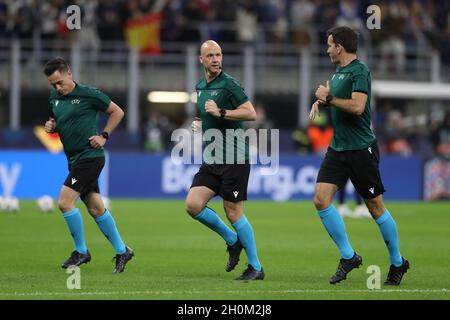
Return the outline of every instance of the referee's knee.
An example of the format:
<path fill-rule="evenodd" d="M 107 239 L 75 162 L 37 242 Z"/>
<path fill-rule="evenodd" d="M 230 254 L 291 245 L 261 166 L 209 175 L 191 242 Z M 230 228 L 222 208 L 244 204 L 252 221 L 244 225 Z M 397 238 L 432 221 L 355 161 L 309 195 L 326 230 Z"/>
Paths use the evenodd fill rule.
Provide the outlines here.
<path fill-rule="evenodd" d="M 315 207 L 318 210 L 322 210 L 328 208 L 331 204 L 332 200 L 327 199 L 327 197 L 321 196 L 322 195 L 316 193 L 313 200 Z"/>
<path fill-rule="evenodd" d="M 199 214 L 203 209 L 201 206 L 195 203 L 189 202 L 185 202 L 185 209 L 188 214 L 193 218 Z"/>
<path fill-rule="evenodd" d="M 62 199 L 58 199 L 58 206 L 59 210 L 63 213 L 70 211 L 75 208 L 74 204 L 70 201 L 69 201 Z"/>

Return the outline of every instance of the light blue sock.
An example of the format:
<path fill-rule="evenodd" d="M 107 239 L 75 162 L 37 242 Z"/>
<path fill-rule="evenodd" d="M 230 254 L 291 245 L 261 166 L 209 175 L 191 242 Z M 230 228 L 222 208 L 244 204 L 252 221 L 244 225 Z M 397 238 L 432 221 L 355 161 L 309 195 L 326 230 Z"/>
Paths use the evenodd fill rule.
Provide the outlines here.
<path fill-rule="evenodd" d="M 236 233 L 231 230 L 213 210 L 207 207 L 206 207 L 198 214 L 193 218 L 197 220 L 219 234 L 226 242 L 228 245 L 232 245 L 237 242 L 237 237 Z"/>
<path fill-rule="evenodd" d="M 387 209 L 380 217 L 375 220 L 378 225 L 388 249 L 390 258 L 390 263 L 397 267 L 402 265 L 403 261 L 399 250 L 398 241 L 398 234 L 396 224 L 389 211 Z"/>
<path fill-rule="evenodd" d="M 103 214 L 95 219 L 95 221 L 99 227 L 102 232 L 110 242 L 113 246 L 116 253 L 121 254 L 125 253 L 126 249 L 125 245 L 121 238 L 117 228 L 113 217 L 107 209 Z"/>
<path fill-rule="evenodd" d="M 242 215 L 240 219 L 231 225 L 235 228 L 237 233 L 238 237 L 244 248 L 246 252 L 249 264 L 257 271 L 261 271 L 261 265 L 257 255 L 256 242 L 255 244 L 254 233 L 252 227 L 248 221 L 245 215 Z"/>
<path fill-rule="evenodd" d="M 84 237 L 84 230 L 82 217 L 80 213 L 78 208 L 76 208 L 63 214 L 64 219 L 65 219 L 74 241 L 75 246 L 75 250 L 80 253 L 85 254 L 87 253 L 87 249 Z"/>
<path fill-rule="evenodd" d="M 343 259 L 349 259 L 353 257 L 355 252 L 349 243 L 346 231 L 344 222 L 339 213 L 336 209 L 332 203 L 327 209 L 321 210 L 318 211 L 320 217 L 322 222 L 330 236 L 334 241 L 337 245 L 341 254 Z"/>

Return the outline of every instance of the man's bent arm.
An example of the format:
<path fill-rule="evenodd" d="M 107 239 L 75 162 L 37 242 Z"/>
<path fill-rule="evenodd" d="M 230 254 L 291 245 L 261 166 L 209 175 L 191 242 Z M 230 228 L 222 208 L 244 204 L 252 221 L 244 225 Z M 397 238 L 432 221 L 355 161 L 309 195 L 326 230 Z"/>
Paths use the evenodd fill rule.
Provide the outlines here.
<path fill-rule="evenodd" d="M 107 134 L 111 134 L 114 129 L 115 129 L 120 122 L 124 116 L 124 112 L 123 111 L 118 105 L 113 102 L 111 102 L 105 112 L 108 114 L 108 117 L 106 125 L 103 131 L 105 131 L 109 133 Z"/>
<path fill-rule="evenodd" d="M 350 99 L 343 99 L 335 97 L 330 101 L 330 105 L 340 109 L 345 112 L 352 113 L 352 114 L 361 115 L 364 111 L 367 100 L 367 94 L 360 92 L 353 92 L 352 94 L 352 98 Z"/>
<path fill-rule="evenodd" d="M 256 120 L 256 112 L 251 102 L 247 101 L 234 110 L 226 110 L 226 114 L 224 118 L 228 120 L 239 121 L 252 121 Z"/>

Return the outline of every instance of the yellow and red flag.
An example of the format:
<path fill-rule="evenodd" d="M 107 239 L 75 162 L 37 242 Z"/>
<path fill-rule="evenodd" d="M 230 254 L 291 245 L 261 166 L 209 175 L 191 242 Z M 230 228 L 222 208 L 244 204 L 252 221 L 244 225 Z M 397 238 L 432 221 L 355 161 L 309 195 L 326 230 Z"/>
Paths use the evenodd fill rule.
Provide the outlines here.
<path fill-rule="evenodd" d="M 58 133 L 54 133 L 50 134 L 45 132 L 44 128 L 41 126 L 36 126 L 34 129 L 34 134 L 47 149 L 49 151 L 53 153 L 58 153 L 62 151 L 63 150 L 63 146 L 60 140 L 59 135 Z"/>
<path fill-rule="evenodd" d="M 125 24 L 124 30 L 125 32 L 125 36 L 129 46 L 136 49 L 141 53 L 148 54 L 159 54 L 161 49 L 160 48 L 160 31 L 161 13 L 152 13 L 144 15 L 138 18 L 129 19 Z"/>

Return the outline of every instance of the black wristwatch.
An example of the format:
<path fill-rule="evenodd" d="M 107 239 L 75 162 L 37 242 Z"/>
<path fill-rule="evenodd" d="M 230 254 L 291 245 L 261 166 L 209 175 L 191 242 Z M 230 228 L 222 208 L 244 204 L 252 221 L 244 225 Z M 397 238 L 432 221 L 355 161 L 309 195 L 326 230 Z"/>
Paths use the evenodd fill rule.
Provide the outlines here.
<path fill-rule="evenodd" d="M 326 104 L 329 105 L 330 105 L 331 101 L 334 97 L 331 95 L 327 95 L 326 100 Z"/>
<path fill-rule="evenodd" d="M 105 131 L 104 130 L 101 134 L 101 136 L 107 140 L 109 139 L 109 133 Z"/>
<path fill-rule="evenodd" d="M 220 118 L 224 118 L 226 114 L 226 109 L 220 109 Z"/>

